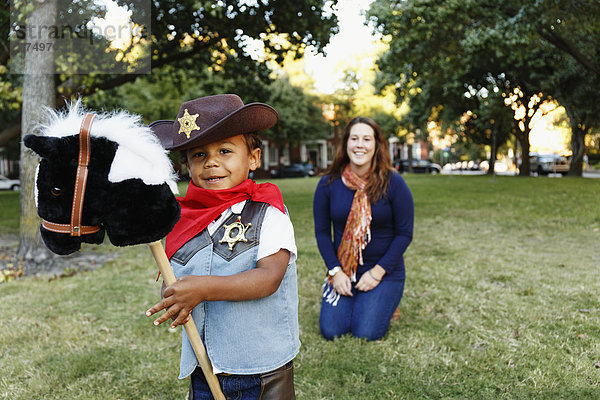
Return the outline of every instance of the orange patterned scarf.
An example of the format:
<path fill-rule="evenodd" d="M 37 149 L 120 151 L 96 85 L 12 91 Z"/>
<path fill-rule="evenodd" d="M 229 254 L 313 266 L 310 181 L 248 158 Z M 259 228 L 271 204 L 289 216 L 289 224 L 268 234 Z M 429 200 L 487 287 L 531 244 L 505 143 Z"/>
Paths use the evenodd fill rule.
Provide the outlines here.
<path fill-rule="evenodd" d="M 363 264 L 362 251 L 371 240 L 370 226 L 372 217 L 371 212 L 371 206 L 367 195 L 365 189 L 367 181 L 356 174 L 352 170 L 348 164 L 344 170 L 342 176 L 347 187 L 353 190 L 356 190 L 344 230 L 341 242 L 337 252 L 338 258 L 342 265 L 343 271 L 350 277 L 352 281 L 356 281 L 356 272 L 358 264 Z"/>

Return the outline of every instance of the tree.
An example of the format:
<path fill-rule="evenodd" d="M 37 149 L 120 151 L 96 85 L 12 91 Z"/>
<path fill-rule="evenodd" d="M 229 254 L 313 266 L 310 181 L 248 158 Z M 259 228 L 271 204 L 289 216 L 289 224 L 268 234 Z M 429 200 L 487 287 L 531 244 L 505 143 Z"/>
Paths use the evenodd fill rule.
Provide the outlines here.
<path fill-rule="evenodd" d="M 599 1 L 574 0 L 539 0 L 532 4 L 523 4 L 511 22 L 515 24 L 522 25 L 535 32 L 545 41 L 558 50 L 569 56 L 582 68 L 593 74 L 600 75 L 600 62 L 598 62 L 600 27 L 597 22 L 600 15 L 600 5 Z"/>
<path fill-rule="evenodd" d="M 42 111 L 44 107 L 54 108 L 55 102 L 54 69 L 54 56 L 53 52 L 30 51 L 25 53 L 25 72 L 23 83 L 22 125 L 21 133 L 32 133 L 37 124 L 41 122 Z M 30 152 L 22 148 L 20 166 L 21 188 L 21 203 L 20 238 L 17 256 L 28 262 L 27 274 L 38 272 L 38 268 L 49 267 L 41 263 L 49 257 L 50 253 L 45 247 L 41 246 L 41 239 L 39 231 L 39 220 L 37 216 L 33 193 L 36 161 L 35 156 Z M 55 18 L 57 11 L 57 0 L 45 0 L 37 2 L 29 17 L 28 22 L 31 26 L 52 26 L 55 22 Z M 31 41 L 32 45 L 39 43 L 52 43 L 52 38 L 38 38 Z"/>
<path fill-rule="evenodd" d="M 267 101 L 269 94 L 268 86 L 270 82 L 269 76 L 270 72 L 264 64 L 251 64 L 232 59 L 226 63 L 227 68 L 216 71 L 205 65 L 195 65 L 192 60 L 182 61 L 179 66 L 168 65 L 160 69 L 156 69 L 151 74 L 140 77 L 134 82 L 126 83 L 113 89 L 101 90 L 87 97 L 86 102 L 89 107 L 103 109 L 125 108 L 131 112 L 142 115 L 146 122 L 161 119 L 173 119 L 177 113 L 182 102 L 195 98 L 218 93 L 237 93 L 245 102 L 256 101 Z"/>
<path fill-rule="evenodd" d="M 268 58 L 279 63 L 287 53 L 291 51 L 301 55 L 306 46 L 311 45 L 320 50 L 327 42 L 331 34 L 336 32 L 336 18 L 330 9 L 336 5 L 336 0 L 305 0 L 292 3 L 280 0 L 261 1 L 257 3 L 213 1 L 153 1 L 151 10 L 144 9 L 145 2 L 133 0 L 119 3 L 132 11 L 132 21 L 145 21 L 150 11 L 152 16 L 151 32 L 146 32 L 146 39 L 151 46 L 152 69 L 159 69 L 167 65 L 185 68 L 189 64 L 197 66 L 211 66 L 224 69 L 224 63 L 234 58 L 250 67 L 255 64 L 251 52 L 252 46 L 263 46 Z M 109 65 L 104 62 L 99 65 L 94 58 L 87 57 L 83 54 L 70 54 L 67 60 L 63 55 L 57 62 L 57 68 L 62 68 L 61 74 L 56 76 L 57 86 L 56 94 L 59 99 L 90 95 L 99 90 L 107 90 L 137 80 L 142 75 L 129 72 L 136 59 L 129 56 L 136 51 L 134 43 L 123 50 L 112 48 L 110 41 L 104 37 L 93 37 L 110 51 L 111 59 Z M 88 20 L 99 11 L 94 2 L 66 2 L 59 7 L 61 18 L 73 18 L 71 14 L 76 14 L 74 7 L 81 7 L 82 20 Z M 0 39 L 3 49 L 0 55 L 0 66 L 10 62 L 10 46 L 8 38 L 9 14 L 0 13 L 0 21 L 5 33 Z M 0 86 L 0 94 L 3 100 L 10 94 Z M 106 68 L 123 73 L 105 74 Z M 288 46 L 282 46 L 280 38 L 284 38 Z M 5 83 L 7 76 L 0 76 Z M 89 73 L 79 74 L 77 70 Z"/>
<path fill-rule="evenodd" d="M 555 74 L 556 84 L 554 94 L 557 99 L 566 109 L 571 129 L 571 147 L 572 153 L 569 176 L 581 176 L 583 171 L 583 157 L 585 150 L 585 138 L 600 129 L 600 111 L 599 107 L 600 93 L 597 89 L 600 84 L 600 75 L 586 73 L 581 64 L 573 59 L 566 59 L 562 69 Z"/>
<path fill-rule="evenodd" d="M 581 176 L 585 136 L 600 127 L 598 117 L 600 113 L 599 105 L 600 95 L 594 88 L 600 80 L 600 65 L 598 61 L 600 53 L 600 28 L 597 23 L 600 13 L 600 3 L 596 1 L 568 0 L 539 0 L 532 4 L 522 4 L 509 21 L 513 29 L 529 39 L 529 48 L 541 48 L 549 46 L 554 50 L 554 60 L 551 71 L 548 75 L 543 90 L 553 96 L 566 108 L 572 131 L 571 149 L 573 153 L 569 175 L 574 176 Z"/>
<path fill-rule="evenodd" d="M 149 43 L 153 69 L 159 69 L 166 66 L 200 68 L 208 67 L 224 71 L 236 68 L 251 69 L 257 64 L 251 57 L 249 42 L 256 40 L 264 46 L 267 57 L 275 62 L 280 61 L 288 51 L 297 51 L 299 55 L 308 44 L 320 49 L 328 40 L 329 35 L 335 31 L 336 19 L 329 9 L 337 1 L 309 0 L 292 3 L 279 0 L 261 1 L 256 3 L 215 1 L 153 1 L 151 10 L 144 9 L 145 1 L 120 2 L 132 11 L 132 19 L 136 24 L 152 15 L 152 32 L 122 48 L 113 47 L 113 42 L 107 38 L 93 36 L 112 59 L 103 58 L 99 61 L 84 52 L 61 53 L 56 59 L 48 57 L 49 52 L 40 52 L 39 63 L 47 63 L 44 68 L 29 65 L 26 58 L 26 66 L 45 78 L 37 80 L 37 84 L 44 84 L 44 90 L 33 92 L 23 83 L 23 133 L 29 133 L 37 120 L 31 116 L 31 112 L 40 113 L 41 105 L 53 107 L 58 100 L 69 99 L 75 96 L 88 96 L 96 92 L 112 89 L 129 82 L 134 82 L 140 75 L 131 72 L 131 68 L 143 61 L 144 43 Z M 69 2 L 62 0 L 55 13 L 44 8 L 46 4 L 56 2 L 48 0 L 33 4 L 33 15 L 69 18 L 79 14 L 85 23 L 99 11 L 94 2 Z M 35 207 L 29 197 L 22 200 L 21 225 L 22 232 L 19 254 L 40 247 Z M 0 66 L 9 66 L 17 60 L 12 58 L 7 26 L 17 31 L 18 24 L 8 22 L 9 14 L 3 11 L 0 15 L 2 28 Z M 18 98 L 18 81 L 0 71 L 0 95 L 3 101 L 8 98 Z M 27 183 L 33 181 L 34 161 L 25 155 L 21 161 L 23 196 L 31 192 Z M 58 26 L 56 18 L 46 21 L 40 21 L 38 26 Z M 69 33 L 71 40 L 84 31 L 84 24 Z M 278 37 L 285 37 L 290 46 L 283 48 L 278 41 Z M 121 73 L 103 74 L 109 66 Z M 10 128 L 16 124 L 16 119 L 7 124 Z M 37 104 L 27 103 L 35 99 L 39 100 Z M 29 19 L 28 25 L 39 23 Z M 55 70 L 61 73 L 50 76 Z M 46 95 L 51 92 L 51 101 Z M 0 137 L 7 135 L 6 129 Z"/>
<path fill-rule="evenodd" d="M 2 2 L 3 6 L 0 10 L 0 98 L 0 122 L 2 127 L 0 131 L 0 146 L 4 146 L 12 139 L 18 137 L 21 131 L 21 126 L 20 113 L 22 100 L 22 75 L 16 75 L 10 74 L 7 66 L 10 55 L 10 47 L 8 41 L 10 28 L 11 4 L 10 0 Z"/>
<path fill-rule="evenodd" d="M 414 125 L 423 124 L 435 106 L 444 106 L 442 116 L 449 122 L 456 122 L 465 111 L 469 102 L 464 100 L 466 92 L 473 94 L 491 86 L 500 90 L 507 99 L 507 105 L 518 111 L 515 132 L 524 155 L 521 174 L 529 174 L 528 160 L 530 120 L 544 101 L 552 99 L 556 91 L 554 73 L 564 68 L 564 59 L 553 42 L 544 39 L 541 33 L 561 22 L 555 9 L 546 10 L 548 4 L 567 7 L 571 18 L 584 2 L 571 2 L 578 6 L 568 8 L 566 1 L 554 0 L 541 0 L 532 5 L 514 1 L 495 3 L 482 0 L 472 0 L 461 2 L 445 2 L 443 6 L 433 8 L 427 0 L 409 0 L 393 2 L 391 9 L 388 2 L 378 0 L 372 4 L 370 15 L 379 27 L 379 31 L 391 36 L 390 51 L 380 58 L 379 65 L 383 72 L 379 81 L 385 84 L 394 83 L 409 101 L 411 110 L 407 117 Z M 574 37 L 581 37 L 582 31 L 597 32 L 596 25 L 585 16 L 586 22 Z M 575 50 L 572 46 L 569 54 L 574 54 Z M 588 7 L 595 10 L 599 7 Z"/>
<path fill-rule="evenodd" d="M 305 94 L 301 88 L 291 85 L 287 77 L 284 76 L 274 81 L 269 86 L 269 93 L 268 103 L 276 106 L 279 114 L 279 121 L 274 127 L 269 129 L 266 133 L 266 137 L 279 145 L 280 153 L 285 145 L 294 144 L 298 143 L 303 140 L 322 138 L 326 137 L 329 131 L 329 127 L 323 116 L 319 103 L 318 98 L 311 96 Z"/>
<path fill-rule="evenodd" d="M 89 97 L 88 105 L 95 108 L 112 108 L 125 106 L 128 110 L 143 115 L 147 122 L 158 119 L 172 119 L 177 113 L 182 102 L 194 98 L 221 93 L 236 93 L 246 102 L 264 102 L 275 107 L 279 115 L 279 122 L 275 127 L 266 131 L 263 136 L 282 147 L 300 141 L 327 137 L 329 127 L 324 119 L 316 96 L 306 94 L 302 88 L 292 85 L 285 74 L 281 73 L 278 78 L 271 81 L 267 76 L 269 72 L 263 64 L 256 65 L 256 69 L 250 70 L 243 64 L 230 67 L 227 72 L 204 69 L 181 69 L 168 66 L 163 69 L 169 72 L 140 78 L 135 84 L 129 83 L 109 91 L 103 91 Z M 159 96 L 162 101 L 155 101 Z"/>
<path fill-rule="evenodd" d="M 484 145 L 490 146 L 490 153 L 488 174 L 493 175 L 495 172 L 495 162 L 497 159 L 498 148 L 507 142 L 511 134 L 516 135 L 514 131 L 516 128 L 513 122 L 514 111 L 504 105 L 504 99 L 499 92 L 492 89 L 484 95 L 481 94 L 473 99 L 475 104 L 464 116 L 464 121 L 461 128 L 468 132 L 463 136 L 474 143 Z"/>
<path fill-rule="evenodd" d="M 342 128 L 352 118 L 359 116 L 368 116 L 377 122 L 386 136 L 396 136 L 404 138 L 406 131 L 402 129 L 401 124 L 402 115 L 408 111 L 406 105 L 396 99 L 397 94 L 393 85 L 389 85 L 378 91 L 374 85 L 378 71 L 376 63 L 377 58 L 389 48 L 384 40 L 379 39 L 369 49 L 348 54 L 344 60 L 336 67 L 344 74 L 341 83 L 341 87 L 336 90 L 332 96 L 328 96 L 328 101 L 336 105 L 339 111 L 339 116 Z"/>
<path fill-rule="evenodd" d="M 500 27 L 526 39 L 526 50 L 534 52 L 542 50 L 553 55 L 549 63 L 550 69 L 542 80 L 542 90 L 557 100 L 566 108 L 572 131 L 571 149 L 572 153 L 570 176 L 581 176 L 585 136 L 599 127 L 598 122 L 600 93 L 593 88 L 600 75 L 600 64 L 597 60 L 600 53 L 600 28 L 597 23 L 600 13 L 600 3 L 596 1 L 566 0 L 540 0 L 530 4 L 512 4 L 512 7 L 503 8 L 506 18 Z"/>

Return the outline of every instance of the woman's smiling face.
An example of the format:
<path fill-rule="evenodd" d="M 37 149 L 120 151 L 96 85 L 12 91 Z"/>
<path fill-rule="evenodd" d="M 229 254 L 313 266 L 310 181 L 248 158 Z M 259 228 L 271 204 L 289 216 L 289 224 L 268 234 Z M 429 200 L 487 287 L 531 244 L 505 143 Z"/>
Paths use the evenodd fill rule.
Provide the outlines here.
<path fill-rule="evenodd" d="M 375 151 L 376 143 L 374 130 L 368 125 L 364 123 L 358 123 L 351 127 L 348 139 L 346 150 L 350 161 L 350 165 L 356 169 L 370 168 Z"/>
<path fill-rule="evenodd" d="M 248 178 L 249 171 L 254 170 L 259 166 L 261 150 L 257 149 L 249 150 L 245 137 L 241 134 L 229 138 L 193 148 L 187 150 L 187 166 L 192 180 L 195 185 L 201 188 L 213 190 L 229 189 L 238 185 Z"/>

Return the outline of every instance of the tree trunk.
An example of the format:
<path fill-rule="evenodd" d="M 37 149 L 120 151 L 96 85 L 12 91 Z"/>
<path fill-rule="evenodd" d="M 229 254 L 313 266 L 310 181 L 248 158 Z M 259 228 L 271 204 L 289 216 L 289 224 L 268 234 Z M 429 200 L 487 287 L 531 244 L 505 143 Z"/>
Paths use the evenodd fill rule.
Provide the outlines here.
<path fill-rule="evenodd" d="M 570 123 L 572 132 L 571 141 L 571 149 L 573 154 L 571 158 L 570 169 L 568 173 L 569 176 L 576 176 L 581 177 L 583 172 L 583 158 L 585 147 L 585 141 L 586 129 L 579 125 L 574 115 L 569 112 L 569 108 L 566 108 Z"/>
<path fill-rule="evenodd" d="M 519 173 L 519 176 L 530 176 L 531 169 L 530 164 L 530 156 L 529 158 L 530 145 L 529 136 L 530 130 L 526 123 L 525 131 L 518 134 L 517 138 L 521 148 L 521 165 Z"/>
<path fill-rule="evenodd" d="M 519 176 L 530 176 L 531 170 L 530 159 L 529 155 L 530 149 L 530 134 L 532 127 L 531 125 L 533 117 L 540 108 L 542 103 L 541 101 L 535 104 L 531 107 L 529 107 L 527 102 L 531 100 L 535 94 L 535 92 L 529 89 L 528 91 L 524 84 L 521 88 L 524 93 L 523 99 L 527 99 L 521 104 L 525 109 L 525 115 L 519 121 L 515 121 L 517 125 L 515 130 L 516 132 L 517 139 L 521 147 L 521 165 L 519 173 Z M 520 124 L 523 124 L 523 130 L 521 130 Z"/>
<path fill-rule="evenodd" d="M 490 155 L 489 164 L 488 174 L 491 175 L 495 175 L 495 164 L 497 157 L 497 156 L 496 134 L 493 130 L 492 137 L 492 142 Z"/>
<path fill-rule="evenodd" d="M 21 207 L 19 245 L 17 256 L 25 262 L 25 274 L 32 274 L 49 270 L 53 255 L 43 244 L 39 233 L 40 220 L 37 214 L 34 193 L 34 178 L 38 161 L 36 155 L 21 145 L 20 176 L 21 186 L 20 203 Z M 22 136 L 33 133 L 35 128 L 41 121 L 44 106 L 55 108 L 54 51 L 28 51 L 25 55 L 25 73 L 23 84 L 22 124 L 21 128 Z M 34 2 L 35 6 L 28 21 L 28 25 L 37 31 L 37 27 L 49 27 L 55 25 L 57 9 L 57 0 L 42 0 Z M 28 37 L 28 42 L 55 43 L 51 37 Z"/>

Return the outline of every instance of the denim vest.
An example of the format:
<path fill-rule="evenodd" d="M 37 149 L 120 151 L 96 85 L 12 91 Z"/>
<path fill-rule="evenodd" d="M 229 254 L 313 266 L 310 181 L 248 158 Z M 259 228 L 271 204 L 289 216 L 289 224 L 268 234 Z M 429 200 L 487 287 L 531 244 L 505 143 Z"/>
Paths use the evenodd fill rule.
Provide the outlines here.
<path fill-rule="evenodd" d="M 298 300 L 296 266 L 294 261 L 288 267 L 280 286 L 275 293 L 265 298 L 246 301 L 223 301 L 203 302 L 196 306 L 191 313 L 212 364 L 223 372 L 233 374 L 252 374 L 268 372 L 277 368 L 292 360 L 299 351 Z M 248 201 L 240 214 L 233 214 L 217 229 L 211 238 L 206 228 L 179 249 L 171 258 L 171 264 L 177 278 L 186 275 L 204 275 L 227 276 L 239 273 L 256 267 L 259 238 L 263 220 L 268 204 Z M 182 339 L 182 347 L 179 378 L 183 379 L 192 373 L 199 364 L 184 329 Z M 245 232 L 246 242 L 240 240 L 234 244 L 232 250 L 227 242 L 220 243 L 226 230 L 226 226 L 235 222 L 239 215 L 244 226 L 250 225 Z M 234 237 L 238 230 L 234 229 L 229 235 Z"/>

